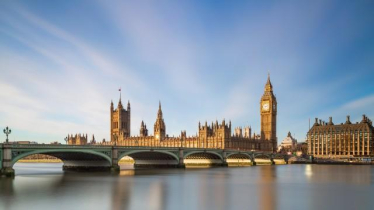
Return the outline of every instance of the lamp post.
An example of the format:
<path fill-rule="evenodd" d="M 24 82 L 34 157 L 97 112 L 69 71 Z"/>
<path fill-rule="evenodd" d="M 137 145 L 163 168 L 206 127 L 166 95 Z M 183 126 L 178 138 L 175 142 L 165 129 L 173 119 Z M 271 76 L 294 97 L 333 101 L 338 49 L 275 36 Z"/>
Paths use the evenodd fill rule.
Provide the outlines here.
<path fill-rule="evenodd" d="M 64 139 L 66 143 L 67 145 L 68 143 L 68 137 L 65 137 Z"/>
<path fill-rule="evenodd" d="M 5 135 L 6 133 L 6 143 L 8 143 L 8 135 L 11 133 L 11 129 L 8 128 L 8 125 L 3 131 Z"/>

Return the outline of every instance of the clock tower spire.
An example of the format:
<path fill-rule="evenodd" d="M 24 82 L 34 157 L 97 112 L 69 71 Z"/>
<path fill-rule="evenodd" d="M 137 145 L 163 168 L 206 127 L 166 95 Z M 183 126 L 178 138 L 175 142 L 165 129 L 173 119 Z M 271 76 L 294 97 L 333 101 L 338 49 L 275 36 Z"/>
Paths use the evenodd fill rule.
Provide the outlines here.
<path fill-rule="evenodd" d="M 261 126 L 261 140 L 268 141 L 269 141 L 269 144 L 265 144 L 267 148 L 260 148 L 263 150 L 276 151 L 277 145 L 276 128 L 277 102 L 276 98 L 273 93 L 273 87 L 271 83 L 270 76 L 268 73 L 268 77 L 267 82 L 265 85 L 265 90 L 260 102 Z"/>

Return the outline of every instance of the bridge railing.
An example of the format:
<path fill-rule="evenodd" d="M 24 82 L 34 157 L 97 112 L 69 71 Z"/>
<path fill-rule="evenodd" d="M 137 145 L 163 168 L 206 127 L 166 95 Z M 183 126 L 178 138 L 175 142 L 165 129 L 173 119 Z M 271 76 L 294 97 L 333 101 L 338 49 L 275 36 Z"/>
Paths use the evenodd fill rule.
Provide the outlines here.
<path fill-rule="evenodd" d="M 240 153 L 265 154 L 272 154 L 272 152 L 261 151 L 251 150 L 252 151 L 244 150 L 239 150 L 230 148 L 226 149 L 214 148 L 201 148 L 179 147 L 160 147 L 138 146 L 132 146 L 110 145 L 103 145 L 99 144 L 85 145 L 67 145 L 47 144 L 0 144 L 0 148 L 4 147 L 5 145 L 14 148 L 48 148 L 55 149 L 53 148 L 59 149 L 57 148 L 66 149 L 85 149 L 83 148 L 92 149 L 97 149 L 102 148 L 109 149 L 111 148 L 126 149 L 151 150 L 177 150 L 184 149 L 182 150 L 206 151 L 223 151 L 232 153 L 236 153 L 236 152 Z"/>
<path fill-rule="evenodd" d="M 6 146 L 4 145 L 9 146 L 13 148 L 111 148 L 112 146 L 91 145 L 66 145 L 48 144 L 4 144 L 2 145 Z"/>

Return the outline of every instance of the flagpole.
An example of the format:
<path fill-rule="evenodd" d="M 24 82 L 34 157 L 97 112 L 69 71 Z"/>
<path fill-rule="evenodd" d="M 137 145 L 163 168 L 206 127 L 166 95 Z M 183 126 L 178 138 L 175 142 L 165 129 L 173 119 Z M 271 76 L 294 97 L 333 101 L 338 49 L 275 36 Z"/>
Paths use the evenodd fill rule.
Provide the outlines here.
<path fill-rule="evenodd" d="M 120 96 L 120 102 L 121 100 L 121 87 L 119 88 Z"/>

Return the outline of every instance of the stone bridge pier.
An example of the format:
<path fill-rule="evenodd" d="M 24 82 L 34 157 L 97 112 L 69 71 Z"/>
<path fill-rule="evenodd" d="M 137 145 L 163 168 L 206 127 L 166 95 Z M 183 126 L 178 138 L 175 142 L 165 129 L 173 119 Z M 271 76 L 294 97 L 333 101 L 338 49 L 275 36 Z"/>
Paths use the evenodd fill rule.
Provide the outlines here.
<path fill-rule="evenodd" d="M 0 176 L 5 176 L 10 177 L 14 176 L 15 172 L 13 168 L 12 161 L 12 156 L 11 149 L 10 145 L 1 145 L 0 156 Z"/>

